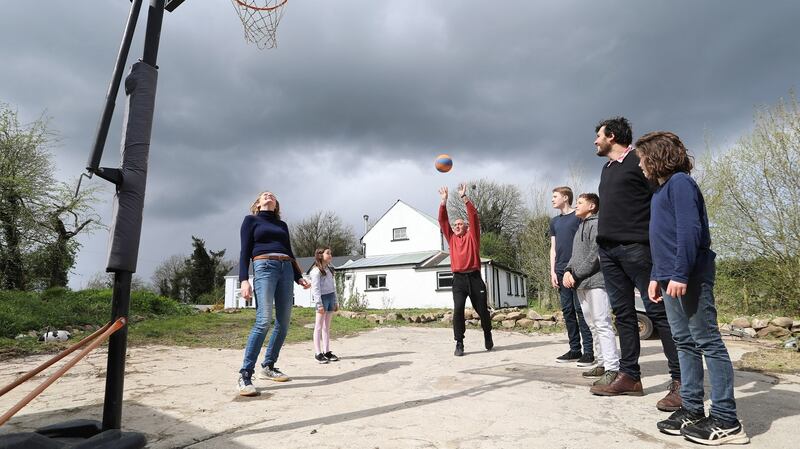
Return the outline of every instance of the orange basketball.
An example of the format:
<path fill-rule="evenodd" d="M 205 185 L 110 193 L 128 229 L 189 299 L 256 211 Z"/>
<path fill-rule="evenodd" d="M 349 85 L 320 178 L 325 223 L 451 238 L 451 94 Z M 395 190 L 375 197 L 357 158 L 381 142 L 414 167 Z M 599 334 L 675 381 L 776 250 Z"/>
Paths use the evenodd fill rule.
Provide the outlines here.
<path fill-rule="evenodd" d="M 453 162 L 449 155 L 445 154 L 441 154 L 436 157 L 435 163 L 435 168 L 440 172 L 444 173 L 449 172 L 452 168 Z"/>

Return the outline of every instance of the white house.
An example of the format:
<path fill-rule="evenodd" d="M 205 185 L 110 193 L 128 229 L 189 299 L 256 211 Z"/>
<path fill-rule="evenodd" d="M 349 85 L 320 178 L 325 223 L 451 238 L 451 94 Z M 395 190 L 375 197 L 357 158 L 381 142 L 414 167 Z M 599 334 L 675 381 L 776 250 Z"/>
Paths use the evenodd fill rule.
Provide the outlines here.
<path fill-rule="evenodd" d="M 437 220 L 398 199 L 374 224 L 361 238 L 366 256 L 347 256 L 335 257 L 332 263 L 336 271 L 344 273 L 344 295 L 339 300 L 340 304 L 353 294 L 365 295 L 369 308 L 452 308 L 452 276 L 447 244 L 439 228 Z M 492 308 L 526 306 L 526 276 L 519 271 L 511 269 L 486 258 L 481 258 L 482 276 L 487 285 L 487 300 Z M 225 308 L 255 307 L 253 301 L 246 301 L 239 295 L 238 269 L 236 265 L 225 278 Z M 295 306 L 312 306 L 310 290 L 294 285 Z M 296 259 L 306 275 L 313 265 L 313 257 Z"/>
<path fill-rule="evenodd" d="M 255 307 L 253 300 L 246 300 L 240 296 L 240 282 L 238 281 L 239 267 L 237 263 L 225 276 L 225 308 L 250 308 Z M 300 306 L 312 306 L 313 302 L 311 298 L 311 293 L 310 289 L 304 289 L 301 285 L 294 284 L 294 304 Z M 313 266 L 314 262 L 314 257 L 306 257 L 296 259 L 303 272 L 305 277 L 310 281 L 308 274 Z M 347 262 L 361 258 L 361 256 L 338 256 L 333 258 L 332 262 L 332 266 L 336 269 Z M 249 275 L 252 277 L 253 272 L 252 263 L 249 270 Z"/>
<path fill-rule="evenodd" d="M 344 272 L 345 284 L 344 298 L 354 294 L 365 295 L 369 308 L 441 308 L 452 307 L 452 276 L 447 244 L 439 228 L 437 220 L 398 199 L 361 238 L 366 257 L 345 263 L 338 270 Z M 501 265 L 491 259 L 481 258 L 482 274 L 487 286 L 487 300 L 493 308 L 527 305 L 526 290 L 526 276 L 520 272 Z"/>

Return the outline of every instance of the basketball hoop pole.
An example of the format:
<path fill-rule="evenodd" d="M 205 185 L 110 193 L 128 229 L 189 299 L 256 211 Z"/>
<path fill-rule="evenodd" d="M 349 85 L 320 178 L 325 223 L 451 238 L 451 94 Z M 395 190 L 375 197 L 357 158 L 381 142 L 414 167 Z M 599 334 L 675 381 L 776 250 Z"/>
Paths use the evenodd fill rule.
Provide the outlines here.
<path fill-rule="evenodd" d="M 132 273 L 136 271 L 141 231 L 148 162 L 157 82 L 157 67 L 156 62 L 166 0 L 151 0 L 148 13 L 143 59 L 132 66 L 131 71 L 125 82 L 126 93 L 128 97 L 125 126 L 125 139 L 122 151 L 122 161 L 114 204 L 115 215 L 112 225 L 107 271 L 114 272 L 114 282 L 112 306 L 112 319 L 127 317 L 129 310 Z M 122 405 L 127 344 L 127 325 L 109 339 L 106 383 L 102 427 L 103 431 L 121 428 Z"/>

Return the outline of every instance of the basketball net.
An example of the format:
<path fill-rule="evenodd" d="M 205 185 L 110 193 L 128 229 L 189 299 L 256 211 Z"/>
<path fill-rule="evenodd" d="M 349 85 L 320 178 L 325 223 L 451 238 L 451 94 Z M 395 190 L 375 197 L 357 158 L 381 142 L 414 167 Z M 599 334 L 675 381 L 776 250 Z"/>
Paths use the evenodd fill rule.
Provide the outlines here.
<path fill-rule="evenodd" d="M 277 46 L 276 35 L 276 30 L 279 22 L 283 14 L 283 6 L 289 0 L 231 0 L 244 27 L 245 40 L 256 44 L 259 49 L 274 48 Z"/>

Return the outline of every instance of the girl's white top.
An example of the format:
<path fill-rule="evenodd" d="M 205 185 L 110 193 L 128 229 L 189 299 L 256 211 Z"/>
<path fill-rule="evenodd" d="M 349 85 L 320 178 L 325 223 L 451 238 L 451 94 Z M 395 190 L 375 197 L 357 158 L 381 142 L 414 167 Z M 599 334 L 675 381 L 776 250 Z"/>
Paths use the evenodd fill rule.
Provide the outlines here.
<path fill-rule="evenodd" d="M 335 287 L 334 274 L 329 267 L 325 276 L 322 275 L 318 267 L 314 266 L 310 272 L 311 282 L 311 287 L 312 299 L 314 300 L 316 307 L 322 307 L 322 295 L 333 293 L 335 294 Z"/>

